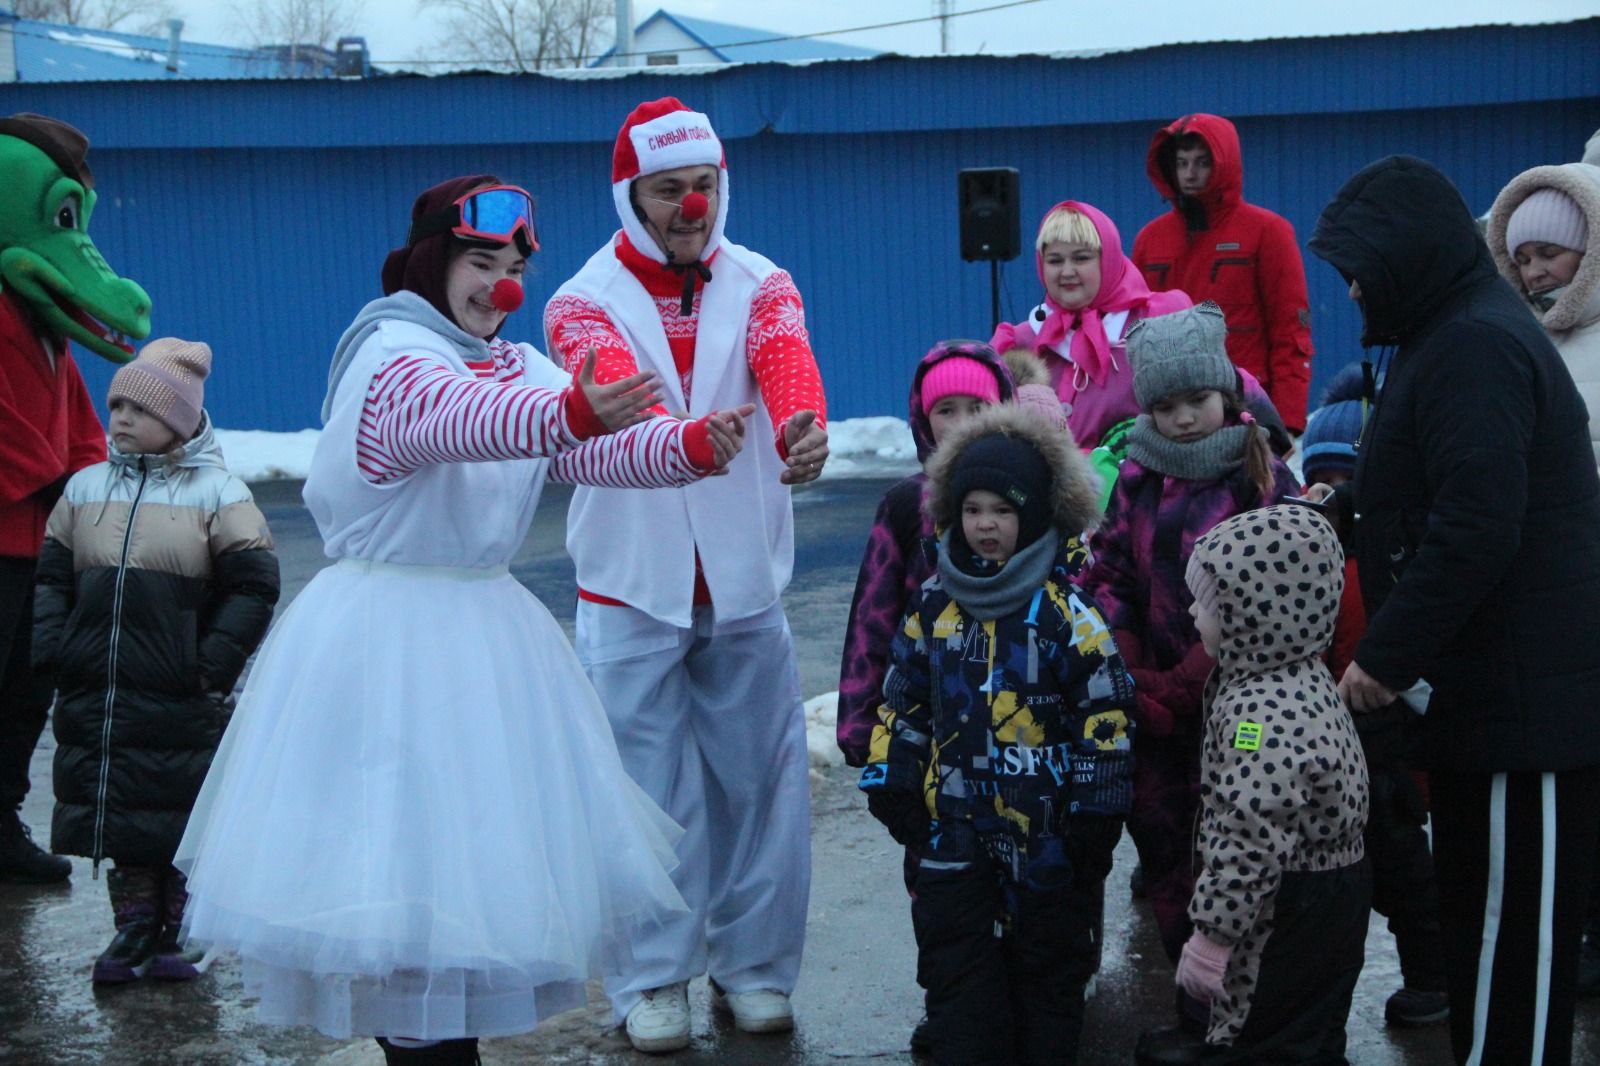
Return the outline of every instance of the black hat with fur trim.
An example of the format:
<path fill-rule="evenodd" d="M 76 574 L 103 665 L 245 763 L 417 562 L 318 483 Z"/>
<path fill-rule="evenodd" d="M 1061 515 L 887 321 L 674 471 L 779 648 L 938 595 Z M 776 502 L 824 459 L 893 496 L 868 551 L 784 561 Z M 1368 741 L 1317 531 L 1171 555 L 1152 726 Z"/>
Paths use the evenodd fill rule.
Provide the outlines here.
<path fill-rule="evenodd" d="M 1064 537 L 1076 536 L 1098 521 L 1098 485 L 1072 439 L 1026 409 L 1013 404 L 1003 404 L 983 410 L 947 433 L 928 463 L 928 491 L 924 505 L 937 530 L 959 527 L 962 498 L 972 489 L 986 489 L 1010 500 L 1019 512 L 1019 551 L 1052 527 Z"/>

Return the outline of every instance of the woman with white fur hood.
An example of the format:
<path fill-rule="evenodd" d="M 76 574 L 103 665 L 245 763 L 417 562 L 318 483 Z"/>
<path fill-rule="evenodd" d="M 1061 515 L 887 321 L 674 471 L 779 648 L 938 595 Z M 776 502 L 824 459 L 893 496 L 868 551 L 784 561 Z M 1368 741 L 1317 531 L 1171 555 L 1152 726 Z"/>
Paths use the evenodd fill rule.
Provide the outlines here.
<path fill-rule="evenodd" d="M 1539 166 L 1519 174 L 1501 191 L 1492 208 L 1486 238 L 1500 273 L 1523 295 L 1558 349 L 1590 412 L 1590 431 L 1598 466 L 1600 457 L 1600 355 L 1600 255 L 1587 254 L 1600 237 L 1600 167 L 1584 163 Z"/>

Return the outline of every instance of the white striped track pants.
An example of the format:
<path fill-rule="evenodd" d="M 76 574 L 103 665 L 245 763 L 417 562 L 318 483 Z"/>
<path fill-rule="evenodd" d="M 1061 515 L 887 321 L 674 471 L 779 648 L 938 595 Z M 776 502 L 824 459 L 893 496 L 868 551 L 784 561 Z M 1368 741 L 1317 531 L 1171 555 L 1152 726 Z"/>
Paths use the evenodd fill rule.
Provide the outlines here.
<path fill-rule="evenodd" d="M 1478 773 L 1436 772 L 1430 775 L 1434 844 L 1451 1001 L 1452 1044 L 1456 1062 L 1473 1066 L 1565 1066 L 1572 1061 L 1577 960 L 1586 903 L 1600 845 L 1600 766 L 1552 773 Z"/>

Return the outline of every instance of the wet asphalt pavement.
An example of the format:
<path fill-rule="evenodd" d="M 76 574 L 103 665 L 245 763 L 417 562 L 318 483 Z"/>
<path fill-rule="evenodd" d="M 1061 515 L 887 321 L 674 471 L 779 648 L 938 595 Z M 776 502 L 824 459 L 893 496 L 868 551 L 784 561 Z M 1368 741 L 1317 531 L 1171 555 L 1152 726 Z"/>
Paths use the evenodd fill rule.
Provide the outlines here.
<path fill-rule="evenodd" d="M 637 1055 L 609 1025 L 609 1010 L 592 990 L 590 1009 L 559 1016 L 531 1035 L 482 1042 L 484 1063 L 606 1064 L 611 1066 L 731 1064 L 912 1063 L 905 1040 L 920 1011 L 909 912 L 901 880 L 899 851 L 866 812 L 847 767 L 813 772 L 813 879 L 806 961 L 794 999 L 799 1025 L 793 1035 L 756 1037 L 739 1033 L 709 1010 L 703 980 L 690 987 L 696 1027 L 692 1048 L 668 1059 Z M 93 959 L 113 935 L 103 883 L 77 858 L 70 885 L 43 887 L 0 884 L 0 1064 L 381 1064 L 382 1055 L 370 1040 L 334 1041 L 305 1030 L 279 1030 L 256 1022 L 234 959 L 220 958 L 205 977 L 191 984 L 142 983 L 96 991 L 88 978 Z M 785 601 L 800 653 L 802 684 L 807 697 L 836 689 L 843 625 L 865 536 L 887 479 L 828 480 L 796 492 L 796 571 Z M 1131 1064 L 1133 1043 L 1143 1027 L 1166 1022 L 1173 980 L 1147 909 L 1128 897 L 1134 850 L 1125 837 L 1108 885 L 1104 960 L 1081 1046 L 1081 1066 Z M 1383 1000 L 1400 984 L 1392 941 L 1376 916 L 1349 1026 L 1349 1059 L 1359 1066 L 1429 1066 L 1450 1063 L 1445 1028 L 1393 1031 L 1382 1023 Z M 553 486 L 513 570 L 570 629 L 576 587 L 561 543 L 566 490 Z M 326 561 L 296 483 L 267 483 L 254 488 L 277 538 L 286 603 Z M 48 842 L 52 740 L 48 729 L 33 764 L 33 786 L 23 816 L 41 842 Z M 1600 1000 L 1580 1006 L 1574 1063 L 1600 1063 Z"/>

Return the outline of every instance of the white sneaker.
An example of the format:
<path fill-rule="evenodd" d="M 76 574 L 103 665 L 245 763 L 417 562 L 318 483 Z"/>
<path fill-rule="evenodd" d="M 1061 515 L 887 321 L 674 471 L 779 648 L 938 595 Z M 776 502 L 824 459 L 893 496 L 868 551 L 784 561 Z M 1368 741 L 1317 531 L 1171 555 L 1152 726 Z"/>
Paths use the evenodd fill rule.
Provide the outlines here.
<path fill-rule="evenodd" d="M 640 1052 L 661 1053 L 681 1050 L 690 1044 L 690 1019 L 686 983 L 680 982 L 643 992 L 642 997 L 627 1013 L 625 1023 L 627 1035 L 633 1047 Z"/>
<path fill-rule="evenodd" d="M 720 987 L 714 979 L 709 984 L 713 1008 L 731 1015 L 738 1030 L 749 1033 L 774 1033 L 791 1031 L 794 1026 L 792 1006 L 787 995 L 774 990 L 762 989 L 745 992 L 727 992 Z"/>

